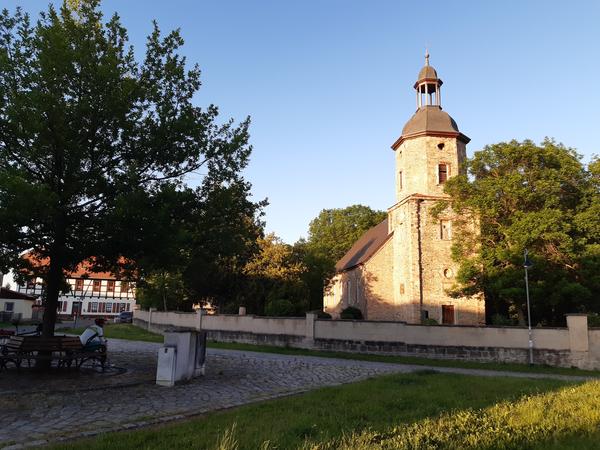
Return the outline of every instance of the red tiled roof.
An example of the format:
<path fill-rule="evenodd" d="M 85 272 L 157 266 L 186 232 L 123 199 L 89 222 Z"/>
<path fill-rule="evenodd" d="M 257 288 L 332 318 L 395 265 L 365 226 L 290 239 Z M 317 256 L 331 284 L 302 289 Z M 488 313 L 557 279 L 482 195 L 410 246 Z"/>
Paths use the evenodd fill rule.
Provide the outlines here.
<path fill-rule="evenodd" d="M 80 263 L 73 272 L 66 272 L 65 275 L 68 278 L 85 278 L 102 279 L 115 280 L 118 278 L 109 272 L 94 272 L 90 269 L 92 265 L 90 261 L 85 261 Z M 23 255 L 33 266 L 46 266 L 48 263 L 48 258 L 43 258 L 39 259 L 30 253 L 32 252 L 28 252 Z"/>

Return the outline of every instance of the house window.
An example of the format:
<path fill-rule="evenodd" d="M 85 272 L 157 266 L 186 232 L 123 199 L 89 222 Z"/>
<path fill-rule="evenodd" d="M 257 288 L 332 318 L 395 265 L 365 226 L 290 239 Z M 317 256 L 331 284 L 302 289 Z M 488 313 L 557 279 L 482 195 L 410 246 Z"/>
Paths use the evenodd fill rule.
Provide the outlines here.
<path fill-rule="evenodd" d="M 62 301 L 58 301 L 57 304 L 57 311 L 61 311 L 62 309 L 62 303 L 63 303 Z"/>
<path fill-rule="evenodd" d="M 400 190 L 404 189 L 403 188 L 403 172 L 401 171 L 399 171 L 398 178 L 398 185 Z"/>
<path fill-rule="evenodd" d="M 440 223 L 440 238 L 443 240 L 451 240 L 452 238 L 451 222 L 448 220 L 441 220 Z"/>
<path fill-rule="evenodd" d="M 35 282 L 30 280 L 31 281 L 27 281 L 26 286 L 26 288 L 27 290 L 31 290 L 35 289 Z"/>
<path fill-rule="evenodd" d="M 6 312 L 13 312 L 14 310 L 14 302 L 6 302 L 4 306 L 5 313 Z"/>
<path fill-rule="evenodd" d="M 448 172 L 449 172 L 447 164 L 439 164 L 438 167 L 438 184 L 442 184 L 447 181 L 448 177 Z"/>
<path fill-rule="evenodd" d="M 98 312 L 98 302 L 92 302 L 91 312 L 94 313 Z"/>
<path fill-rule="evenodd" d="M 87 312 L 91 312 L 92 308 L 92 303 L 90 302 L 88 302 L 87 308 Z"/>
<path fill-rule="evenodd" d="M 125 293 L 129 291 L 129 282 L 125 281 L 121 281 L 120 290 L 123 293 Z"/>
<path fill-rule="evenodd" d="M 62 311 L 65 312 L 67 311 L 67 306 L 68 302 L 66 301 L 63 302 L 63 307 Z"/>
<path fill-rule="evenodd" d="M 106 313 L 112 313 L 112 303 L 108 302 L 110 303 L 106 303 Z"/>
<path fill-rule="evenodd" d="M 101 281 L 99 280 L 94 280 L 93 283 L 93 292 L 100 292 L 101 285 Z"/>
<path fill-rule="evenodd" d="M 113 294 L 115 290 L 115 281 L 110 280 L 108 281 L 107 282 L 107 292 Z"/>
<path fill-rule="evenodd" d="M 76 279 L 75 284 L 75 290 L 78 291 L 83 291 L 84 285 L 84 280 L 82 279 Z"/>
<path fill-rule="evenodd" d="M 126 305 L 126 311 L 130 311 L 130 305 L 128 302 Z"/>

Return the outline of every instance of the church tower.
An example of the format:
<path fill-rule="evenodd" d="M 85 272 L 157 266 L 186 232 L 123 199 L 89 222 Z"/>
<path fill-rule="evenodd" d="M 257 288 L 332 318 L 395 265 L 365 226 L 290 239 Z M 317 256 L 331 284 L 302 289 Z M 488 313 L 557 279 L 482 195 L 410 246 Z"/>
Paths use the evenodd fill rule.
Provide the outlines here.
<path fill-rule="evenodd" d="M 431 211 L 438 201 L 449 198 L 444 192 L 444 183 L 451 177 L 456 175 L 466 157 L 466 145 L 470 139 L 460 132 L 456 122 L 441 107 L 441 87 L 443 83 L 436 71 L 429 63 L 429 55 L 425 54 L 425 66 L 420 71 L 414 85 L 417 110 L 403 128 L 401 135 L 391 147 L 395 151 L 396 169 L 396 204 L 388 210 L 388 232 L 393 235 L 393 272 L 394 300 L 397 318 L 412 323 L 418 323 L 425 319 L 435 319 L 439 324 L 478 323 L 481 318 L 483 302 L 476 299 L 453 299 L 447 293 L 454 283 L 457 267 L 451 258 L 452 234 L 452 211 L 448 210 L 437 219 L 432 218 Z"/>
<path fill-rule="evenodd" d="M 391 147 L 395 152 L 396 202 L 389 210 L 386 219 L 366 232 L 336 264 L 336 272 L 325 292 L 323 309 L 337 319 L 343 310 L 350 306 L 360 309 L 365 319 L 404 321 L 411 324 L 418 324 L 429 318 L 440 324 L 477 325 L 485 322 L 483 297 L 452 298 L 449 293 L 455 284 L 458 266 L 451 258 L 453 226 L 460 218 L 461 224 L 476 227 L 476 220 L 466 217 L 457 217 L 450 207 L 434 218 L 431 211 L 443 200 L 450 200 L 444 192 L 444 182 L 458 174 L 466 157 L 466 148 L 469 138 L 460 132 L 456 123 L 441 107 L 441 93 L 442 81 L 433 67 L 429 65 L 429 54 L 425 55 L 425 65 L 421 70 L 414 85 L 417 110 L 404 127 L 400 136 Z"/>

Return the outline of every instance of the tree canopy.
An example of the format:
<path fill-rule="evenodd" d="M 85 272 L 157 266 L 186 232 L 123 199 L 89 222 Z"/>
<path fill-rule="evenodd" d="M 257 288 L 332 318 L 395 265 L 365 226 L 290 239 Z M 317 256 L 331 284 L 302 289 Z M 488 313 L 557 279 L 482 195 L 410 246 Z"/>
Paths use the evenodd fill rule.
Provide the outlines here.
<path fill-rule="evenodd" d="M 494 315 L 509 316 L 515 320 L 522 320 L 526 313 L 524 284 L 523 253 L 526 248 L 534 265 L 529 274 L 533 322 L 545 324 L 563 324 L 566 312 L 600 311 L 600 163 L 597 158 L 586 168 L 576 151 L 548 139 L 538 145 L 529 140 L 505 142 L 487 146 L 466 162 L 468 175 L 459 175 L 447 181 L 444 191 L 452 197 L 452 208 L 465 218 L 477 216 L 481 228 L 474 232 L 467 224 L 468 220 L 455 222 L 460 232 L 455 234 L 453 256 L 460 264 L 457 294 L 485 293 L 489 319 Z"/>
<path fill-rule="evenodd" d="M 27 274 L 43 277 L 46 287 L 43 335 L 52 335 L 56 318 L 57 297 L 64 284 L 64 275 L 90 256 L 95 265 L 113 266 L 123 256 L 135 260 L 153 249 L 157 257 L 165 258 L 165 266 L 186 270 L 176 261 L 181 256 L 180 235 L 172 235 L 174 225 L 181 223 L 181 211 L 165 206 L 165 199 L 182 208 L 186 201 L 195 206 L 195 217 L 202 217 L 205 224 L 215 220 L 214 207 L 200 208 L 197 201 L 210 206 L 209 195 L 224 195 L 235 190 L 245 195 L 250 187 L 239 177 L 252 151 L 248 143 L 249 118 L 237 125 L 231 120 L 218 124 L 218 108 L 212 105 L 204 109 L 194 105 L 192 99 L 200 87 L 200 71 L 198 65 L 190 66 L 179 52 L 183 40 L 178 29 L 163 36 L 156 22 L 147 40 L 145 55 L 141 63 L 136 60 L 125 29 L 116 14 L 104 24 L 98 0 L 82 0 L 56 9 L 51 4 L 33 25 L 29 16 L 18 9 L 13 15 L 4 9 L 0 15 L 0 269 L 27 269 Z M 195 193 L 185 189 L 184 175 L 202 170 L 207 179 Z M 29 265 L 19 254 L 27 250 L 50 263 L 43 267 Z M 255 222 L 258 205 L 252 205 L 242 214 L 247 222 Z M 207 260 L 192 254 L 184 257 Z"/>
<path fill-rule="evenodd" d="M 367 230 L 383 221 L 387 216 L 386 211 L 377 211 L 363 205 L 352 205 L 345 208 L 323 209 L 316 218 L 311 221 L 309 227 L 308 239 L 298 241 L 295 245 L 296 252 L 300 255 L 308 269 L 302 276 L 309 290 L 310 304 L 311 309 L 322 309 L 323 290 L 324 286 L 333 274 L 336 263 Z"/>

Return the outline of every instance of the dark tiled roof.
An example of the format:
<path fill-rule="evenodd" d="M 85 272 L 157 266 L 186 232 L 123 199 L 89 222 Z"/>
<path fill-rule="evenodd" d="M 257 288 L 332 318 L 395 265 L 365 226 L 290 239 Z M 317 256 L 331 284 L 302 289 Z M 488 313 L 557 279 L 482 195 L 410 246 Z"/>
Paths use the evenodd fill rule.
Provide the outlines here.
<path fill-rule="evenodd" d="M 385 242 L 389 238 L 388 229 L 388 220 L 387 217 L 384 221 L 365 232 L 351 248 L 337 263 L 335 268 L 338 272 L 352 268 L 368 260 Z"/>
<path fill-rule="evenodd" d="M 0 289 L 0 298 L 5 299 L 10 299 L 29 300 L 33 301 L 36 300 L 36 297 L 28 295 L 15 291 L 2 287 Z"/>
<path fill-rule="evenodd" d="M 445 112 L 438 106 L 425 106 L 418 109 L 411 119 L 407 122 L 402 131 L 402 136 L 407 136 L 418 133 L 427 132 L 457 133 L 459 130 L 455 121 Z"/>
<path fill-rule="evenodd" d="M 420 71 L 418 75 L 418 81 L 425 79 L 438 79 L 438 76 L 436 71 L 432 66 L 426 65 Z"/>

